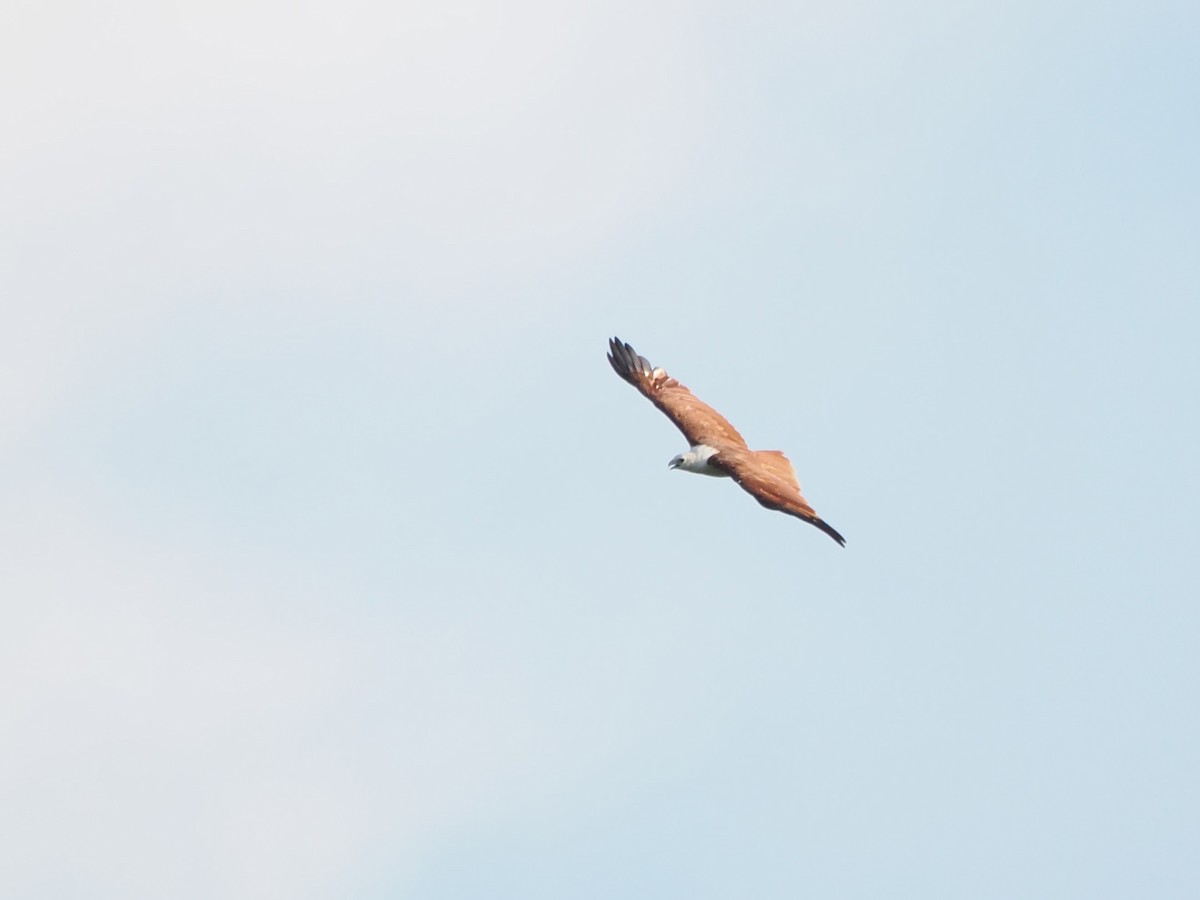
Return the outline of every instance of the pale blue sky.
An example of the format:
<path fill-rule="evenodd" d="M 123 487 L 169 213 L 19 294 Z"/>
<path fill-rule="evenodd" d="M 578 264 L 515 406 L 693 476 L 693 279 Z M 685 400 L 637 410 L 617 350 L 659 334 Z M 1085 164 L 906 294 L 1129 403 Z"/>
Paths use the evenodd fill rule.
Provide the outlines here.
<path fill-rule="evenodd" d="M 8 4 L 0 15 L 0 245 L 0 584 L 0 895 L 36 898 L 986 898 L 1194 898 L 1200 891 L 1200 571 L 1196 526 L 1200 312 L 1200 16 L 1194 3 L 363 3 Z M 732 484 L 666 471 L 683 438 L 606 365 L 606 338 L 616 333 L 728 415 L 753 445 L 788 452 L 815 507 L 848 538 L 844 551 L 811 527 L 761 509 Z"/>

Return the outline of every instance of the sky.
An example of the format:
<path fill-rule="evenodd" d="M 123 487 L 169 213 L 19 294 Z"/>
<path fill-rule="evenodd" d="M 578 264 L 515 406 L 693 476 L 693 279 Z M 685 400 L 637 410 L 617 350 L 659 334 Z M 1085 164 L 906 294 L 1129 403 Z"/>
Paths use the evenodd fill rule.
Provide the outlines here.
<path fill-rule="evenodd" d="M 1197 454 L 1200 443 L 1200 11 L 1187 2 L 845 3 L 237 2 L 128 3 L 5 3 L 0 22 L 0 514 L 0 894 L 26 898 L 866 898 L 1193 898 L 1200 892 L 1200 585 Z M 787 451 L 816 510 L 848 538 L 845 550 L 803 522 L 763 510 L 733 484 L 666 470 L 685 442 L 664 417 L 612 373 L 603 355 L 616 334 L 728 416 L 753 446 Z"/>

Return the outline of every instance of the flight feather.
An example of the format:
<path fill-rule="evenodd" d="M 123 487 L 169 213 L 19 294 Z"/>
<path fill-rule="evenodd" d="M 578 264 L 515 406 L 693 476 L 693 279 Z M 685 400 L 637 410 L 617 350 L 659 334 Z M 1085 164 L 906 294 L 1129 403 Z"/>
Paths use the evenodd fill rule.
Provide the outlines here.
<path fill-rule="evenodd" d="M 610 342 L 609 362 L 618 375 L 631 384 L 665 414 L 687 438 L 692 446 L 703 444 L 712 446 L 727 445 L 746 447 L 746 442 L 733 426 L 711 407 L 699 399 L 685 386 L 662 369 L 654 367 L 628 344 L 613 338 Z"/>
<path fill-rule="evenodd" d="M 730 447 L 722 449 L 709 460 L 711 464 L 728 472 L 735 482 L 754 497 L 763 507 L 796 517 L 817 527 L 844 547 L 845 541 L 842 535 L 820 518 L 804 497 L 793 467 L 781 451 L 774 450 L 758 451 Z"/>

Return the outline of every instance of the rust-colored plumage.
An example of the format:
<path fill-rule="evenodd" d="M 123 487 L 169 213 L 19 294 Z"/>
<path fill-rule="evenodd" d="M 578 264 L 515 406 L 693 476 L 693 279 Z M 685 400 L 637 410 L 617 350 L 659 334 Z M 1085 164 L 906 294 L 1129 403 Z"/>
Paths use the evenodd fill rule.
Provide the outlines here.
<path fill-rule="evenodd" d="M 668 417 L 687 438 L 693 450 L 704 448 L 704 456 L 688 466 L 692 471 L 729 476 L 764 507 L 797 517 L 817 527 L 844 547 L 845 540 L 834 528 L 820 518 L 804 498 L 792 465 L 780 450 L 755 451 L 749 448 L 740 434 L 723 416 L 693 395 L 689 389 L 660 368 L 655 368 L 628 344 L 614 338 L 610 340 L 609 362 L 618 375 L 635 387 Z"/>

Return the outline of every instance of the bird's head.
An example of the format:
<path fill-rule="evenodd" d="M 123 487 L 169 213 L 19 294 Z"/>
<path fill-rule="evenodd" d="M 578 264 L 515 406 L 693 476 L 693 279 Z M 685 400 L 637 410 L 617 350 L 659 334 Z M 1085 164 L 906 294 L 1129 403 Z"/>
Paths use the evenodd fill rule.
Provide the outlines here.
<path fill-rule="evenodd" d="M 686 451 L 675 456 L 668 464 L 668 468 L 717 477 L 724 477 L 728 474 L 724 469 L 710 465 L 709 460 L 719 452 L 716 448 L 702 444 L 692 446 Z"/>

